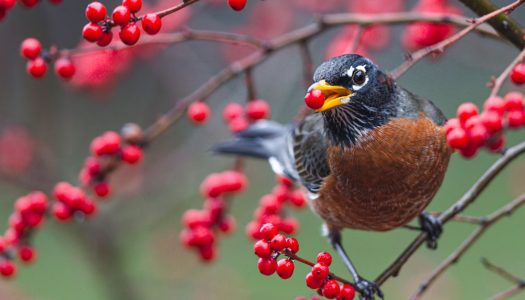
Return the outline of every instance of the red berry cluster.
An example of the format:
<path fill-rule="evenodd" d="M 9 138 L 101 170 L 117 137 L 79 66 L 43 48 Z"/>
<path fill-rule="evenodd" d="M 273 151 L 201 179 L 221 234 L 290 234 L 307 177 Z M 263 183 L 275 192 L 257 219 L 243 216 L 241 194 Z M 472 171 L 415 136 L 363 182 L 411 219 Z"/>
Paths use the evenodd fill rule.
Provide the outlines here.
<path fill-rule="evenodd" d="M 515 66 L 514 66 L 510 74 L 510 77 L 511 81 L 517 85 L 520 85 L 525 84 L 525 63 L 522 63 Z"/>
<path fill-rule="evenodd" d="M 488 98 L 485 103 L 483 112 L 480 114 L 476 105 L 472 103 L 464 103 L 458 107 L 457 118 L 450 119 L 444 127 L 447 135 L 447 141 L 450 147 L 459 150 L 462 155 L 467 158 L 473 157 L 481 147 L 485 147 L 494 152 L 500 152 L 503 148 L 506 141 L 502 131 L 506 128 L 516 129 L 525 126 L 525 101 L 523 95 L 517 92 L 509 92 L 504 99 L 496 96 Z"/>
<path fill-rule="evenodd" d="M 269 118 L 271 109 L 267 101 L 260 99 L 249 101 L 244 108 L 241 104 L 233 102 L 228 103 L 223 110 L 223 118 L 232 133 L 237 133 L 247 129 L 250 123 L 258 120 L 263 119 Z"/>
<path fill-rule="evenodd" d="M 243 173 L 236 171 L 226 171 L 219 173 L 213 173 L 207 176 L 203 181 L 200 188 L 201 193 L 204 199 L 204 208 L 201 210 L 192 209 L 185 212 L 182 218 L 182 223 L 185 228 L 181 233 L 180 239 L 184 246 L 197 249 L 200 257 L 204 261 L 212 261 L 216 256 L 216 234 L 217 230 L 223 233 L 229 233 L 233 231 L 235 227 L 235 219 L 231 216 L 226 215 L 226 200 L 228 196 L 242 192 L 247 187 L 247 179 Z"/>
<path fill-rule="evenodd" d="M 47 63 L 52 61 L 52 58 L 47 51 L 43 51 L 41 44 L 36 38 L 27 38 L 21 43 L 20 53 L 22 57 L 28 59 L 26 70 L 28 74 L 35 78 L 42 78 L 46 73 L 48 68 Z M 58 57 L 54 63 L 54 69 L 56 74 L 61 78 L 66 80 L 71 78 L 75 74 L 76 68 L 69 58 L 65 57 Z"/>
<path fill-rule="evenodd" d="M 160 31 L 162 24 L 160 16 L 154 13 L 147 14 L 141 17 L 135 15 L 142 7 L 142 0 L 123 0 L 122 5 L 118 6 L 114 9 L 110 19 L 107 15 L 107 8 L 101 3 L 96 1 L 89 4 L 86 8 L 85 14 L 90 23 L 86 24 L 83 29 L 82 34 L 86 41 L 96 43 L 102 47 L 109 45 L 112 41 L 113 37 L 112 27 L 120 26 L 119 36 L 121 41 L 125 44 L 130 46 L 137 43 L 141 34 L 140 29 L 136 22 L 141 22 L 142 28 L 146 33 L 152 35 L 156 34 Z"/>
<path fill-rule="evenodd" d="M 228 4 L 232 9 L 236 11 L 240 11 L 243 10 L 247 3 L 247 0 L 228 0 Z"/>
<path fill-rule="evenodd" d="M 81 217 L 93 215 L 96 210 L 96 206 L 94 202 L 86 196 L 83 190 L 66 182 L 59 182 L 54 186 L 53 194 L 56 200 L 52 207 L 52 215 L 59 221 L 65 221 L 69 220 L 74 216 Z"/>
<path fill-rule="evenodd" d="M 455 27 L 449 24 L 444 24 L 420 22 L 416 22 L 407 26 L 406 30 L 403 34 L 403 44 L 408 50 L 412 51 L 435 44 L 445 39 L 454 33 Z M 413 11 L 421 13 L 432 14 L 461 14 L 461 10 L 456 6 L 448 4 L 446 0 L 420 0 L 413 10 Z"/>
<path fill-rule="evenodd" d="M 126 132 L 126 126 L 123 130 L 124 139 L 127 144 L 123 145 L 122 138 L 119 134 L 113 131 L 108 131 L 92 140 L 90 148 L 92 156 L 87 158 L 80 172 L 80 182 L 84 184 L 92 187 L 94 193 L 99 197 L 107 197 L 110 193 L 111 189 L 106 179 L 104 168 L 101 161 L 103 159 L 112 158 L 116 161 L 120 160 L 129 164 L 136 164 L 142 159 L 143 151 L 138 142 L 142 139 L 134 136 L 130 138 L 129 133 Z M 141 134 L 141 129 L 136 127 L 136 125 L 131 124 L 127 126 L 134 126 L 132 135 Z"/>
<path fill-rule="evenodd" d="M 294 185 L 292 181 L 285 177 L 280 176 L 277 177 L 278 185 L 273 189 L 271 193 L 261 197 L 258 208 L 254 211 L 254 220 L 247 225 L 246 230 L 246 234 L 253 239 L 261 239 L 259 232 L 264 223 L 270 223 L 275 225 L 278 229 L 286 234 L 292 234 L 296 232 L 298 227 L 298 221 L 292 217 L 285 217 L 285 204 L 288 203 L 295 207 L 300 208 L 304 207 L 306 203 L 303 193 L 298 189 L 294 190 Z"/>
<path fill-rule="evenodd" d="M 13 251 L 17 251 L 21 261 L 26 262 L 32 262 L 36 256 L 35 250 L 30 246 L 27 241 L 33 230 L 37 228 L 43 223 L 48 205 L 48 200 L 46 195 L 38 190 L 16 200 L 14 207 L 15 209 L 9 218 L 9 227 L 4 236 L 0 236 L 0 275 L 7 277 L 15 275 L 16 271 L 16 267 L 12 260 L 14 255 Z"/>
<path fill-rule="evenodd" d="M 262 225 L 258 233 L 261 239 L 255 242 L 253 249 L 255 254 L 259 257 L 258 264 L 258 268 L 261 274 L 269 276 L 276 272 L 283 279 L 289 279 L 293 274 L 295 267 L 293 260 L 289 257 L 277 261 L 277 259 L 281 253 L 288 254 L 296 254 L 299 250 L 299 242 L 294 238 L 287 238 L 283 235 L 278 233 L 278 228 L 270 222 Z"/>
<path fill-rule="evenodd" d="M 310 108 L 316 110 L 320 108 L 324 105 L 325 99 L 325 97 L 321 90 L 315 90 L 315 89 L 307 93 L 304 99 L 306 105 Z"/>
<path fill-rule="evenodd" d="M 318 290 L 318 293 L 329 299 L 350 300 L 354 298 L 355 294 L 355 290 L 350 284 L 344 284 L 340 285 L 336 280 L 331 278 L 329 268 L 332 262 L 332 258 L 330 254 L 326 252 L 320 252 L 317 257 L 317 262 L 306 276 L 305 281 L 307 286 L 312 289 Z"/>
<path fill-rule="evenodd" d="M 0 22 L 7 15 L 8 11 L 12 9 L 15 5 L 16 4 L 16 0 L 0 0 Z M 31 8 L 38 4 L 39 0 L 19 0 L 19 2 L 23 5 L 28 8 Z M 63 1 L 61 0 L 49 0 L 47 1 L 53 4 L 59 4 Z"/>

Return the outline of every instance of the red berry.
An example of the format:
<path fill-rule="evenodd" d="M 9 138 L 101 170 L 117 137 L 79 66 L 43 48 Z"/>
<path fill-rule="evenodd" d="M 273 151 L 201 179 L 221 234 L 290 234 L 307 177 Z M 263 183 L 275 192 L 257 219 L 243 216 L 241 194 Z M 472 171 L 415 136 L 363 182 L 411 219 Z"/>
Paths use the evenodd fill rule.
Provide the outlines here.
<path fill-rule="evenodd" d="M 294 218 L 290 217 L 283 220 L 279 223 L 279 229 L 285 233 L 288 234 L 292 234 L 296 232 L 298 227 L 298 221 Z"/>
<path fill-rule="evenodd" d="M 109 183 L 105 182 L 100 182 L 96 184 L 93 189 L 96 195 L 101 198 L 107 197 L 110 194 L 111 190 Z"/>
<path fill-rule="evenodd" d="M 25 6 L 29 8 L 33 7 L 38 4 L 39 0 L 20 0 L 21 3 Z"/>
<path fill-rule="evenodd" d="M 318 263 L 326 266 L 330 266 L 332 262 L 332 257 L 330 253 L 326 252 L 321 252 L 317 255 L 317 259 L 316 259 Z"/>
<path fill-rule="evenodd" d="M 492 152 L 497 153 L 503 150 L 505 143 L 505 138 L 506 137 L 502 136 L 495 141 L 487 145 L 488 149 Z"/>
<path fill-rule="evenodd" d="M 469 141 L 473 144 L 481 147 L 489 136 L 489 133 L 487 129 L 483 125 L 479 124 L 472 127 L 468 132 L 469 137 Z"/>
<path fill-rule="evenodd" d="M 525 83 L 525 63 L 520 63 L 522 64 L 517 64 L 512 70 L 510 76 L 511 79 L 515 84 L 520 85 Z"/>
<path fill-rule="evenodd" d="M 246 6 L 247 0 L 228 0 L 228 3 L 231 8 L 236 11 L 240 11 Z"/>
<path fill-rule="evenodd" d="M 109 32 L 103 32 L 102 37 L 97 41 L 97 45 L 101 47 L 104 47 L 110 44 L 113 38 L 113 34 L 112 31 L 107 31 Z"/>
<path fill-rule="evenodd" d="M 10 277 L 16 274 L 16 267 L 12 261 L 3 259 L 5 260 L 0 261 L 0 274 L 5 277 Z"/>
<path fill-rule="evenodd" d="M 26 262 L 33 262 L 36 257 L 36 252 L 34 249 L 34 248 L 27 246 L 23 246 L 19 248 L 18 253 L 21 260 L 21 261 Z"/>
<path fill-rule="evenodd" d="M 52 211 L 53 215 L 56 219 L 60 221 L 64 221 L 70 219 L 72 215 L 72 212 L 68 206 L 61 202 L 55 202 L 52 207 Z"/>
<path fill-rule="evenodd" d="M 263 224 L 260 228 L 259 231 L 261 238 L 266 240 L 270 240 L 275 236 L 277 235 L 278 231 L 278 229 L 274 224 L 270 223 L 265 223 L 267 224 Z"/>
<path fill-rule="evenodd" d="M 124 6 L 121 5 L 116 7 L 113 11 L 112 15 L 112 19 L 115 24 L 120 26 L 124 26 L 128 24 L 131 18 L 131 14 L 128 8 Z"/>
<path fill-rule="evenodd" d="M 269 243 L 267 241 L 263 240 L 258 240 L 254 245 L 254 253 L 258 256 L 262 258 L 268 258 L 272 254 L 272 250 Z"/>
<path fill-rule="evenodd" d="M 296 238 L 291 237 L 286 239 L 286 248 L 288 248 L 290 252 L 294 253 L 294 254 L 298 252 L 299 250 L 299 243 Z"/>
<path fill-rule="evenodd" d="M 88 20 L 93 23 L 97 23 L 104 20 L 106 16 L 106 8 L 102 3 L 98 2 L 92 2 L 86 7 L 85 14 Z"/>
<path fill-rule="evenodd" d="M 292 260 L 287 258 L 286 259 L 282 259 L 278 261 L 276 270 L 278 275 L 283 279 L 288 279 L 293 275 L 294 269 L 294 264 Z"/>
<path fill-rule="evenodd" d="M 315 279 L 319 280 L 323 280 L 327 277 L 329 273 L 329 269 L 328 266 L 320 263 L 316 263 L 312 268 L 311 272 Z"/>
<path fill-rule="evenodd" d="M 340 292 L 338 297 L 337 300 L 353 300 L 355 296 L 355 290 L 351 285 L 347 284 L 343 284 L 341 288 L 340 287 Z"/>
<path fill-rule="evenodd" d="M 44 59 L 40 57 L 37 57 L 36 59 L 28 61 L 26 67 L 26 71 L 27 71 L 29 75 L 33 76 L 35 78 L 40 78 L 44 76 L 47 71 L 47 65 Z"/>
<path fill-rule="evenodd" d="M 294 183 L 291 179 L 285 176 L 277 176 L 277 182 L 281 185 L 283 185 L 287 187 L 292 187 Z"/>
<path fill-rule="evenodd" d="M 142 5 L 142 0 L 123 0 L 122 5 L 127 7 L 132 13 L 136 13 L 137 12 L 141 9 Z"/>
<path fill-rule="evenodd" d="M 22 42 L 20 50 L 21 56 L 31 60 L 36 58 L 40 55 L 41 51 L 41 44 L 37 39 L 33 38 L 27 38 Z"/>
<path fill-rule="evenodd" d="M 444 126 L 445 133 L 447 134 L 454 129 L 460 127 L 461 125 L 459 121 L 459 119 L 455 118 L 451 118 L 453 119 L 449 119 Z"/>
<path fill-rule="evenodd" d="M 277 266 L 277 263 L 275 259 L 271 258 L 259 258 L 258 263 L 258 268 L 261 274 L 268 276 L 272 275 L 276 270 Z"/>
<path fill-rule="evenodd" d="M 217 252 L 216 248 L 210 245 L 210 246 L 201 247 L 199 248 L 199 252 L 201 260 L 205 262 L 209 262 L 213 260 L 217 256 Z"/>
<path fill-rule="evenodd" d="M 229 126 L 229 130 L 233 133 L 238 133 L 243 131 L 246 130 L 249 126 L 250 125 L 247 119 L 243 116 L 239 117 L 238 117 L 230 121 L 228 125 Z"/>
<path fill-rule="evenodd" d="M 120 150 L 121 139 L 120 135 L 116 132 L 112 131 L 107 131 L 101 136 L 103 140 L 104 144 L 103 150 L 105 154 L 114 154 Z"/>
<path fill-rule="evenodd" d="M 312 109 L 316 110 L 322 107 L 325 101 L 325 97 L 321 90 L 314 90 L 308 93 L 307 93 L 304 99 L 306 105 Z"/>
<path fill-rule="evenodd" d="M 156 34 L 160 31 L 162 24 L 160 16 L 154 13 L 147 13 L 142 19 L 142 27 L 144 31 L 148 34 L 152 35 Z"/>
<path fill-rule="evenodd" d="M 307 286 L 312 289 L 317 289 L 321 287 L 324 281 L 324 277 L 323 279 L 319 279 L 315 278 L 311 271 L 306 276 L 305 281 Z"/>
<path fill-rule="evenodd" d="M 464 129 L 460 128 L 455 128 L 447 134 L 447 142 L 449 146 L 455 149 L 461 149 L 465 148 L 468 144 L 469 143 L 468 136 Z"/>
<path fill-rule="evenodd" d="M 233 121 L 233 120 L 243 116 L 244 112 L 244 110 L 243 106 L 237 103 L 231 102 L 226 105 L 223 111 L 223 117 L 225 121 L 229 123 L 229 122 Z"/>
<path fill-rule="evenodd" d="M 249 101 L 246 108 L 246 112 L 248 117 L 253 120 L 256 120 L 268 118 L 270 114 L 270 107 L 268 103 L 264 100 L 261 99 L 257 100 Z"/>
<path fill-rule="evenodd" d="M 510 111 L 507 116 L 507 122 L 509 127 L 512 128 L 518 128 L 525 125 L 525 110 L 513 110 L 515 111 Z"/>
<path fill-rule="evenodd" d="M 134 164 L 140 161 L 142 157 L 143 153 L 142 149 L 139 146 L 135 145 L 128 145 L 122 149 L 122 153 L 121 156 L 122 160 L 130 164 Z"/>
<path fill-rule="evenodd" d="M 131 46 L 137 43 L 140 37 L 140 30 L 138 26 L 134 23 L 130 23 L 121 28 L 121 29 L 119 33 L 119 37 L 123 43 L 129 46 Z"/>
<path fill-rule="evenodd" d="M 480 115 L 481 121 L 486 128 L 492 132 L 496 132 L 502 130 L 503 128 L 502 115 L 494 111 L 487 111 Z"/>
<path fill-rule="evenodd" d="M 210 116 L 211 112 L 210 108 L 209 107 L 206 103 L 199 101 L 198 102 L 194 102 L 189 105 L 187 113 L 188 117 L 193 123 L 198 124 L 202 124 L 206 122 Z"/>
<path fill-rule="evenodd" d="M 324 285 L 322 289 L 322 292 L 323 296 L 329 299 L 334 299 L 338 296 L 340 292 L 340 288 L 338 283 L 336 282 L 338 281 L 331 279 L 333 280 L 328 280 Z"/>
<path fill-rule="evenodd" d="M 484 106 L 485 111 L 491 111 L 495 112 L 499 114 L 503 114 L 505 110 L 505 103 L 502 98 L 495 96 L 496 97 L 491 97 L 486 100 Z"/>
<path fill-rule="evenodd" d="M 462 124 L 466 122 L 469 118 L 478 114 L 478 110 L 477 106 L 473 103 L 468 102 L 462 104 L 458 107 L 457 112 L 458 118 Z"/>
<path fill-rule="evenodd" d="M 16 0 L 3 0 L 3 3 L 0 4 L 0 7 L 2 7 L 2 5 L 5 10 L 8 10 L 14 7 L 16 3 Z"/>
<path fill-rule="evenodd" d="M 303 194 L 300 190 L 295 190 L 297 191 L 292 192 L 290 196 L 290 202 L 296 207 L 304 207 L 304 206 L 306 203 L 306 201 Z"/>
<path fill-rule="evenodd" d="M 234 218 L 230 216 L 223 218 L 219 223 L 218 225 L 217 225 L 220 231 L 226 234 L 233 232 L 236 227 L 236 222 Z"/>
<path fill-rule="evenodd" d="M 76 69 L 74 65 L 69 58 L 60 58 L 58 59 L 57 59 L 54 66 L 56 74 L 61 77 L 65 79 L 68 79 L 72 77 L 75 73 Z"/>
<path fill-rule="evenodd" d="M 94 23 L 89 23 L 84 26 L 82 31 L 82 35 L 86 41 L 90 42 L 96 42 L 102 38 L 103 34 L 103 32 L 102 27 Z"/>
<path fill-rule="evenodd" d="M 271 248 L 274 250 L 279 251 L 285 248 L 286 246 L 286 237 L 281 234 L 277 234 L 271 239 L 270 244 Z"/>
<path fill-rule="evenodd" d="M 476 155 L 479 148 L 478 146 L 474 145 L 467 145 L 466 147 L 462 148 L 459 149 L 460 154 L 465 158 L 469 159 L 475 156 Z"/>
<path fill-rule="evenodd" d="M 504 99 L 505 103 L 505 109 L 506 111 L 519 110 L 523 109 L 525 105 L 524 104 L 524 95 L 518 92 L 510 92 L 505 95 Z"/>

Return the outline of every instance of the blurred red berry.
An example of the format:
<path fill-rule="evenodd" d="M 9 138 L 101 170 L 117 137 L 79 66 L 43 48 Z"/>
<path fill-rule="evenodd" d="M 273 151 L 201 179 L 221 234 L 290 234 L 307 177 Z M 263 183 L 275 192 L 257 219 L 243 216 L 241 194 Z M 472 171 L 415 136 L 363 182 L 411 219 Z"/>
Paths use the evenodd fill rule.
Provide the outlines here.
<path fill-rule="evenodd" d="M 218 227 L 220 231 L 226 234 L 233 232 L 236 227 L 236 222 L 234 218 L 230 216 L 224 218 L 218 223 Z"/>
<path fill-rule="evenodd" d="M 248 117 L 253 120 L 256 120 L 268 118 L 270 114 L 270 107 L 268 103 L 264 100 L 260 99 L 257 100 L 249 101 L 246 108 L 246 112 Z"/>
<path fill-rule="evenodd" d="M 459 150 L 460 154 L 465 158 L 469 159 L 474 157 L 476 155 L 479 148 L 478 146 L 470 144 L 463 148 L 461 148 Z"/>
<path fill-rule="evenodd" d="M 33 7 L 38 4 L 39 0 L 20 0 L 18 1 L 24 5 L 24 6 L 29 8 Z"/>
<path fill-rule="evenodd" d="M 217 255 L 217 250 L 214 246 L 208 245 L 209 246 L 201 247 L 199 248 L 199 252 L 201 260 L 205 262 L 209 262 L 213 260 L 214 260 Z"/>
<path fill-rule="evenodd" d="M 129 46 L 131 46 L 137 43 L 140 37 L 140 30 L 138 26 L 134 23 L 129 23 L 121 28 L 119 35 L 120 38 L 123 43 Z"/>
<path fill-rule="evenodd" d="M 75 73 L 76 69 L 74 65 L 71 61 L 70 59 L 62 57 L 62 58 L 57 59 L 54 65 L 55 73 L 62 78 L 67 79 L 71 78 Z"/>
<path fill-rule="evenodd" d="M 468 102 L 467 103 L 463 103 L 459 106 L 457 110 L 457 114 L 458 118 L 462 124 L 466 122 L 469 118 L 478 114 L 478 109 L 477 107 L 474 103 Z"/>
<path fill-rule="evenodd" d="M 509 127 L 512 128 L 518 128 L 525 125 L 525 110 L 513 110 L 508 113 L 507 118 L 507 122 Z"/>
<path fill-rule="evenodd" d="M 52 207 L 52 213 L 55 218 L 60 221 L 64 221 L 70 219 L 72 215 L 72 211 L 70 210 L 68 206 L 61 202 L 55 202 Z"/>
<path fill-rule="evenodd" d="M 202 124 L 206 122 L 210 116 L 211 112 L 210 108 L 207 104 L 201 101 L 196 101 L 198 102 L 194 102 L 189 105 L 187 113 L 188 117 L 193 123 L 198 124 Z"/>
<path fill-rule="evenodd" d="M 157 34 L 160 30 L 162 25 L 161 17 L 154 13 L 147 13 L 142 19 L 142 27 L 144 31 L 148 34 L 153 35 Z"/>
<path fill-rule="evenodd" d="M 340 300 L 353 300 L 355 296 L 355 288 L 348 284 L 343 284 L 340 289 L 340 293 L 337 299 Z"/>
<path fill-rule="evenodd" d="M 258 263 L 258 268 L 261 274 L 268 276 L 272 275 L 276 270 L 277 266 L 277 263 L 275 259 L 271 258 L 259 258 Z"/>
<path fill-rule="evenodd" d="M 129 145 L 121 149 L 122 150 L 121 157 L 123 161 L 128 163 L 130 164 L 134 164 L 140 161 L 142 157 L 143 153 L 142 148 L 136 145 Z"/>
<path fill-rule="evenodd" d="M 246 6 L 247 0 L 228 0 L 228 4 L 232 9 L 236 11 L 240 11 Z"/>
<path fill-rule="evenodd" d="M 317 256 L 316 260 L 318 263 L 323 265 L 330 266 L 332 262 L 332 257 L 330 253 L 326 252 L 320 252 Z"/>
<path fill-rule="evenodd" d="M 468 136 L 464 129 L 460 128 L 456 128 L 452 130 L 447 134 L 447 142 L 449 146 L 455 149 L 461 149 L 465 148 L 468 144 L 469 140 L 468 141 Z"/>
<path fill-rule="evenodd" d="M 510 76 L 512 82 L 518 85 L 525 84 L 525 63 L 520 63 L 522 64 L 517 64 L 512 70 Z"/>
<path fill-rule="evenodd" d="M 5 10 L 8 10 L 12 8 L 16 5 L 16 0 L 2 0 L 4 1 L 0 2 L 0 7 L 2 7 L 2 5 Z"/>
<path fill-rule="evenodd" d="M 244 110 L 243 106 L 237 103 L 231 102 L 226 105 L 223 111 L 223 117 L 225 121 L 229 123 L 229 122 L 233 121 L 233 120 L 243 116 L 244 112 Z"/>
<path fill-rule="evenodd" d="M 303 191 L 297 190 L 290 194 L 290 202 L 296 207 L 300 208 L 305 206 L 306 202 L 306 201 L 302 192 Z"/>
<path fill-rule="evenodd" d="M 308 93 L 307 93 L 304 99 L 306 105 L 310 108 L 315 110 L 321 108 L 323 105 L 325 101 L 325 97 L 321 90 L 314 90 Z"/>
<path fill-rule="evenodd" d="M 96 195 L 101 198 L 107 197 L 110 193 L 111 192 L 111 188 L 108 182 L 100 182 L 96 184 L 93 189 Z"/>
<path fill-rule="evenodd" d="M 131 14 L 129 9 L 126 7 L 121 5 L 116 7 L 115 8 L 112 13 L 112 19 L 115 24 L 120 26 L 124 26 L 128 24 L 131 18 Z"/>
<path fill-rule="evenodd" d="M 90 42 L 96 42 L 102 38 L 103 32 L 102 27 L 97 24 L 93 23 L 89 23 L 84 26 L 82 31 L 82 35 L 86 41 Z"/>
<path fill-rule="evenodd" d="M 2 258 L 2 259 L 0 262 L 0 274 L 5 277 L 11 277 L 15 275 L 16 273 L 16 267 L 12 261 L 8 260 Z"/>
<path fill-rule="evenodd" d="M 499 131 L 503 129 L 502 115 L 494 111 L 487 111 L 480 115 L 481 121 L 485 127 L 491 131 L 491 132 L 495 132 Z"/>
<path fill-rule="evenodd" d="M 47 64 L 43 58 L 39 57 L 36 58 L 36 59 L 28 61 L 26 66 L 26 70 L 28 74 L 35 78 L 40 78 L 44 76 L 46 74 L 47 70 Z"/>
<path fill-rule="evenodd" d="M 20 50 L 21 56 L 30 60 L 35 59 L 40 55 L 42 49 L 41 44 L 37 39 L 33 38 L 27 38 L 22 42 Z"/>
<path fill-rule="evenodd" d="M 229 129 L 232 133 L 238 133 L 243 131 L 247 129 L 249 126 L 250 125 L 248 120 L 243 116 L 239 117 L 238 117 L 230 121 L 228 125 Z"/>
<path fill-rule="evenodd" d="M 278 275 L 283 279 L 288 279 L 293 275 L 294 269 L 294 264 L 292 260 L 288 258 L 284 259 L 282 259 L 278 261 L 276 270 Z"/>
<path fill-rule="evenodd" d="M 525 102 L 524 95 L 518 92 L 510 92 L 505 95 L 504 99 L 505 103 L 505 109 L 506 111 L 519 110 L 523 109 L 525 105 Z"/>
<path fill-rule="evenodd" d="M 484 107 L 485 111 L 490 111 L 495 112 L 499 114 L 503 114 L 505 110 L 505 103 L 502 98 L 495 96 L 496 97 L 491 97 L 486 100 L 484 104 Z"/>
<path fill-rule="evenodd" d="M 498 139 L 492 142 L 487 145 L 488 149 L 492 152 L 497 153 L 503 150 L 506 141 L 504 136 L 500 136 Z"/>
<path fill-rule="evenodd" d="M 459 127 L 461 126 L 459 121 L 460 120 L 456 118 L 452 118 L 447 121 L 444 126 L 445 133 L 447 134 L 454 129 Z"/>
<path fill-rule="evenodd" d="M 132 13 L 136 13 L 137 12 L 141 9 L 142 5 L 142 0 L 123 0 L 122 5 L 127 7 Z"/>
<path fill-rule="evenodd" d="M 36 257 L 36 252 L 34 249 L 34 248 L 24 245 L 19 248 L 18 253 L 20 260 L 27 263 L 34 261 Z"/>
<path fill-rule="evenodd" d="M 470 129 L 468 133 L 469 137 L 469 141 L 473 144 L 478 146 L 482 146 L 485 142 L 489 136 L 489 133 L 485 126 L 481 125 L 483 124 L 479 124 L 474 126 Z"/>
<path fill-rule="evenodd" d="M 259 232 L 262 238 L 269 241 L 270 240 L 275 236 L 276 236 L 278 232 L 278 228 L 273 224 L 269 223 L 265 223 L 267 224 L 264 224 L 260 227 Z"/>
<path fill-rule="evenodd" d="M 106 8 L 102 3 L 98 2 L 92 2 L 86 7 L 85 14 L 86 16 L 89 21 L 93 23 L 97 23 L 104 20 L 106 16 L 107 10 L 106 12 Z"/>

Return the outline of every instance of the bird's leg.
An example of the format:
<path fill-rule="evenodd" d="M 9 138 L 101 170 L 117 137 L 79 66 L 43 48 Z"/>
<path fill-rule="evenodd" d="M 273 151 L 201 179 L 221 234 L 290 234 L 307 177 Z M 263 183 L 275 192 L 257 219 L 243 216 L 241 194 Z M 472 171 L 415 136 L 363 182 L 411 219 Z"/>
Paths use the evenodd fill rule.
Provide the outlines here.
<path fill-rule="evenodd" d="M 425 232 L 427 236 L 427 247 L 431 249 L 437 249 L 437 241 L 441 234 L 443 230 L 442 223 L 438 218 L 427 212 L 422 212 L 419 217 L 419 223 L 421 227 L 421 231 Z"/>
<path fill-rule="evenodd" d="M 361 294 L 361 299 L 366 300 L 371 300 L 375 299 L 375 293 L 383 300 L 383 293 L 375 283 L 364 279 L 359 275 L 356 269 L 347 254 L 342 244 L 340 230 L 329 229 L 327 225 L 327 236 L 332 246 L 340 256 L 348 270 L 353 278 L 354 282 L 359 290 Z"/>

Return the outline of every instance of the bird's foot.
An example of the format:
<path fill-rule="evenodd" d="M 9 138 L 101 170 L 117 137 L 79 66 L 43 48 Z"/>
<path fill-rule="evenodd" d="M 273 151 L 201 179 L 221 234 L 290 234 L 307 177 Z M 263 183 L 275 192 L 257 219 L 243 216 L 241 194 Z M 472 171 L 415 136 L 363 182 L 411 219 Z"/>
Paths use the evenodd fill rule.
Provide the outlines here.
<path fill-rule="evenodd" d="M 356 286 L 360 292 L 360 299 L 363 300 L 374 300 L 376 295 L 381 299 L 385 298 L 383 293 L 377 285 L 376 283 L 360 278 L 355 284 L 356 284 Z"/>
<path fill-rule="evenodd" d="M 431 249 L 437 249 L 437 241 L 441 234 L 443 230 L 442 224 L 440 220 L 434 216 L 426 212 L 422 212 L 419 217 L 419 221 L 422 231 L 426 233 L 427 237 L 427 247 Z"/>

